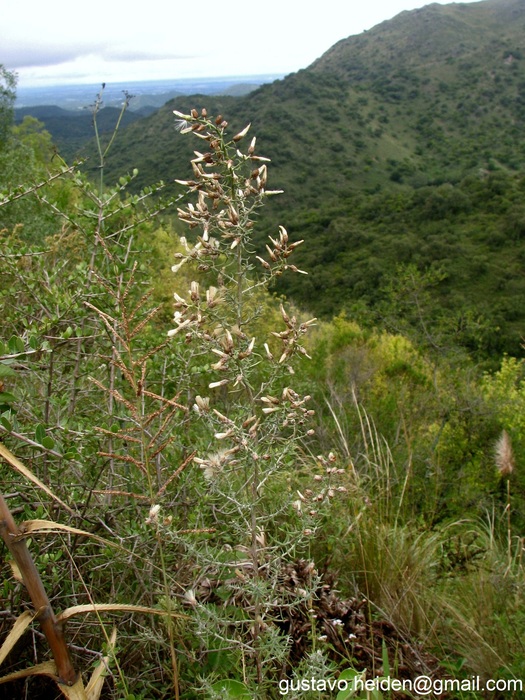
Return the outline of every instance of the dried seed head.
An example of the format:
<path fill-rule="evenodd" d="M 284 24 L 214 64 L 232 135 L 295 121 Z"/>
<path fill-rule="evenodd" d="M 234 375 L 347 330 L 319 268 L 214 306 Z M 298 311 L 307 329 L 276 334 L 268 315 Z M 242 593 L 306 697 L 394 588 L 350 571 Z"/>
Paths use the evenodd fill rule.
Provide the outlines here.
<path fill-rule="evenodd" d="M 262 265 L 265 269 L 271 269 L 271 267 L 269 263 L 259 256 L 256 256 L 256 258 Z"/>
<path fill-rule="evenodd" d="M 210 409 L 210 401 L 208 397 L 204 398 L 198 395 L 195 400 L 194 408 L 199 412 L 207 413 Z"/>
<path fill-rule="evenodd" d="M 273 360 L 274 358 L 273 354 L 271 352 L 267 343 L 264 343 L 264 347 L 267 357 L 269 360 Z"/>
<path fill-rule="evenodd" d="M 175 306 L 180 308 L 181 307 L 187 307 L 188 305 L 185 299 L 175 292 L 174 291 Z"/>
<path fill-rule="evenodd" d="M 252 124 L 248 124 L 242 131 L 238 133 L 233 137 L 233 141 L 236 142 L 240 141 L 248 132 Z"/>
<path fill-rule="evenodd" d="M 192 589 L 188 589 L 184 594 L 184 603 L 191 606 L 192 607 L 196 607 L 197 603 L 197 600 L 194 592 Z"/>
<path fill-rule="evenodd" d="M 199 301 L 199 283 L 195 281 L 192 281 L 190 287 L 190 294 L 192 301 L 196 302 Z"/>
<path fill-rule="evenodd" d="M 222 300 L 222 297 L 217 288 L 212 286 L 206 292 L 206 300 L 209 307 L 212 308 L 219 304 Z"/>
<path fill-rule="evenodd" d="M 207 480 L 211 480 L 215 477 L 229 464 L 235 464 L 235 460 L 231 460 L 232 450 L 219 450 L 218 452 L 209 454 L 204 458 L 193 457 L 193 461 L 203 470 L 204 475 Z"/>
<path fill-rule="evenodd" d="M 212 382 L 208 385 L 210 389 L 211 388 L 217 388 L 225 385 L 229 383 L 229 380 L 227 379 L 223 379 L 223 380 Z"/>
<path fill-rule="evenodd" d="M 151 506 L 148 517 L 145 522 L 147 523 L 145 524 L 156 524 L 158 521 L 158 516 L 161 506 L 157 504 L 152 506 Z"/>
<path fill-rule="evenodd" d="M 257 535 L 256 536 L 256 542 L 260 547 L 265 548 L 266 546 L 266 538 L 264 530 L 260 529 Z"/>
<path fill-rule="evenodd" d="M 515 460 L 511 440 L 507 432 L 504 429 L 495 446 L 495 461 L 500 475 L 504 478 L 508 478 L 514 470 L 515 466 Z"/>

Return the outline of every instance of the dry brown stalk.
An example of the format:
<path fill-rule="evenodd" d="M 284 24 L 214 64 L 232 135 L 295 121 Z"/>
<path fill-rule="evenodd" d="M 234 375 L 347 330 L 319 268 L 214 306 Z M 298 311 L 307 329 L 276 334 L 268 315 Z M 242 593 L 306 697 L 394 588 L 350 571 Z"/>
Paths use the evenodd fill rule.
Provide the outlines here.
<path fill-rule="evenodd" d="M 37 617 L 51 649 L 55 662 L 58 676 L 57 681 L 61 684 L 73 686 L 78 679 L 78 675 L 72 663 L 64 636 L 63 626 L 55 616 L 40 576 L 23 537 L 16 524 L 1 493 L 0 496 L 0 534 L 17 565 L 36 612 Z"/>

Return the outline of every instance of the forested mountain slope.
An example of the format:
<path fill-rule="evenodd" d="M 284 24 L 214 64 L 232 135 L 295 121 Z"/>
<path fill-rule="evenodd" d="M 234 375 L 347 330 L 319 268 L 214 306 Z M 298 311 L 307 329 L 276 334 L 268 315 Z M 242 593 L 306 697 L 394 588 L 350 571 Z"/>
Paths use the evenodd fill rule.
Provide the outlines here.
<path fill-rule="evenodd" d="M 459 318 L 475 312 L 485 339 L 467 341 L 497 351 L 519 352 L 525 318 L 518 301 L 525 289 L 519 261 L 524 258 L 525 210 L 522 204 L 525 149 L 525 5 L 519 0 L 487 0 L 470 4 L 430 5 L 416 11 L 405 12 L 363 34 L 340 41 L 310 67 L 261 88 L 241 99 L 197 96 L 175 99 L 155 114 L 124 129 L 119 152 L 108 165 L 114 176 L 138 166 L 137 187 L 158 179 L 169 181 L 186 174 L 187 144 L 175 131 L 172 109 L 187 111 L 194 106 L 222 112 L 235 128 L 251 122 L 261 148 L 273 161 L 271 186 L 286 191 L 272 206 L 287 213 L 286 222 L 293 236 L 309 239 L 307 264 L 311 286 L 306 295 L 288 287 L 280 289 L 325 315 L 356 305 L 375 308 L 386 299 L 381 289 L 389 286 L 398 264 L 414 264 L 422 275 L 431 267 L 440 271 L 432 293 L 446 311 Z M 261 245 L 278 220 L 269 207 L 261 227 Z"/>

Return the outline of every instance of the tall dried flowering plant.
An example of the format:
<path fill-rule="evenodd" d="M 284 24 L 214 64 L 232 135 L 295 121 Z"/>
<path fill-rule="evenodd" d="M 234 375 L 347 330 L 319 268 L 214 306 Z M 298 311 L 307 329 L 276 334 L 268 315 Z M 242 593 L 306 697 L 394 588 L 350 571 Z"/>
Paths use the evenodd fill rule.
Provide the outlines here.
<path fill-rule="evenodd" d="M 507 528 L 507 545 L 508 569 L 510 570 L 512 559 L 512 538 L 511 515 L 511 501 L 510 478 L 515 468 L 515 461 L 514 454 L 510 437 L 507 431 L 503 430 L 495 446 L 495 462 L 501 479 L 506 481 L 506 504 L 505 509 Z"/>
<path fill-rule="evenodd" d="M 175 322 L 169 336 L 182 339 L 205 380 L 190 398 L 193 419 L 200 425 L 201 439 L 193 462 L 201 469 L 200 527 L 212 525 L 216 531 L 193 552 L 199 565 L 185 599 L 193 611 L 200 639 L 207 640 L 208 648 L 235 650 L 245 684 L 256 683 L 260 693 L 274 668 L 284 666 L 289 642 L 275 623 L 275 610 L 282 565 L 306 550 L 315 526 L 308 521 L 292 517 L 309 510 L 301 506 L 308 498 L 292 489 L 293 474 L 298 468 L 298 448 L 309 433 L 310 397 L 294 390 L 294 366 L 307 355 L 301 340 L 316 319 L 302 321 L 283 307 L 274 316 L 280 327 L 270 329 L 261 321 L 264 304 L 261 293 L 273 278 L 288 270 L 301 274 L 289 258 L 302 241 L 291 242 L 283 226 L 270 240 L 264 257 L 257 255 L 252 239 L 255 214 L 268 196 L 278 193 L 267 189 L 268 159 L 257 154 L 255 137 L 240 151 L 250 126 L 228 139 L 226 121 L 193 109 L 189 115 L 176 112 L 181 133 L 192 133 L 201 143 L 192 161 L 193 179 L 177 181 L 193 195 L 193 201 L 178 210 L 180 220 L 189 226 L 189 236 L 183 237 L 173 272 L 191 280 L 187 294 L 175 293 Z M 313 593 L 301 588 L 287 605 L 304 604 Z M 311 565 L 311 584 L 315 584 L 316 573 Z M 221 599 L 224 605 L 212 604 Z"/>

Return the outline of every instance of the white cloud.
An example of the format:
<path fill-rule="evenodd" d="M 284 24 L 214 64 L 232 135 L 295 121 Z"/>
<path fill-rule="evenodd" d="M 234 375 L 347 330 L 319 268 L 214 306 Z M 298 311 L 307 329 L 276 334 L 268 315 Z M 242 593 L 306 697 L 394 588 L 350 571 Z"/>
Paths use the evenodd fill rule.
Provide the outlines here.
<path fill-rule="evenodd" d="M 221 4 L 213 0 L 201 0 L 197 3 L 157 0 L 139 5 L 129 1 L 126 5 L 108 0 L 91 0 L 85 5 L 73 4 L 68 0 L 26 0 L 22 3 L 8 2 L 2 9 L 2 22 L 0 26 L 0 63 L 19 72 L 20 84 L 78 80 L 96 82 L 114 79 L 144 79 L 276 73 L 287 73 L 306 67 L 339 40 L 362 31 L 407 9 L 421 6 L 425 0 L 371 0 L 367 3 L 343 3 L 339 0 L 325 0 L 321 3 L 306 3 L 302 0 L 265 0 L 265 4 L 234 0 Z"/>
<path fill-rule="evenodd" d="M 2 54 L 7 58 L 3 60 L 9 67 L 13 67 L 17 69 L 39 66 L 50 66 L 68 63 L 77 59 L 83 55 L 93 55 L 103 50 L 102 45 L 84 45 L 80 48 L 77 44 L 65 45 L 54 45 L 34 43 L 26 44 L 21 42 L 12 47 L 4 44 Z"/>

